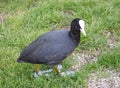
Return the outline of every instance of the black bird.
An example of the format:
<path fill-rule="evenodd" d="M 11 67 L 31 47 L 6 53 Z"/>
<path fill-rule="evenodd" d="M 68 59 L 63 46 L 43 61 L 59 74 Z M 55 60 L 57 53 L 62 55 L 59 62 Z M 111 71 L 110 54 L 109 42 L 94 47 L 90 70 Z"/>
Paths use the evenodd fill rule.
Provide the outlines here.
<path fill-rule="evenodd" d="M 36 73 L 38 73 L 38 64 L 43 64 L 47 65 L 54 66 L 55 71 L 56 71 L 58 75 L 60 72 L 57 67 L 58 64 L 62 63 L 62 62 L 67 56 L 71 54 L 78 45 L 80 42 L 80 32 L 82 32 L 86 37 L 86 34 L 84 28 L 85 24 L 84 21 L 79 18 L 75 18 L 77 19 L 73 19 L 73 21 L 71 23 L 71 29 L 69 30 L 57 30 L 51 31 L 39 37 L 23 50 L 17 61 L 20 62 L 26 62 L 34 64 L 36 64 Z"/>

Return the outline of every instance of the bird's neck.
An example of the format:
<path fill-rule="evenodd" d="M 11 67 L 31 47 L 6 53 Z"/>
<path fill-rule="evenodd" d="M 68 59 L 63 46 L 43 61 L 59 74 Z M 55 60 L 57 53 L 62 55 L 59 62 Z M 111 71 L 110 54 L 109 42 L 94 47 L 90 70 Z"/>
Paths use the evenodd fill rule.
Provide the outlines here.
<path fill-rule="evenodd" d="M 80 30 L 79 32 L 77 31 L 73 31 L 72 29 L 69 33 L 70 37 L 75 41 L 78 43 L 80 42 Z"/>

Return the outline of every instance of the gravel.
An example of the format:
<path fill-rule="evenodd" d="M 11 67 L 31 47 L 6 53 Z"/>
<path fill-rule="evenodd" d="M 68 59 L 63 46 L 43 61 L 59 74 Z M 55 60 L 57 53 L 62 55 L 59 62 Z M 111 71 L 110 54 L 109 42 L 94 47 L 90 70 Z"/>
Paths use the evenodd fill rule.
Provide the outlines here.
<path fill-rule="evenodd" d="M 88 88 L 120 88 L 120 74 L 114 71 L 109 70 L 105 70 L 105 71 L 94 73 L 91 74 L 88 80 Z M 104 76 L 108 75 L 107 76 L 107 77 Z"/>

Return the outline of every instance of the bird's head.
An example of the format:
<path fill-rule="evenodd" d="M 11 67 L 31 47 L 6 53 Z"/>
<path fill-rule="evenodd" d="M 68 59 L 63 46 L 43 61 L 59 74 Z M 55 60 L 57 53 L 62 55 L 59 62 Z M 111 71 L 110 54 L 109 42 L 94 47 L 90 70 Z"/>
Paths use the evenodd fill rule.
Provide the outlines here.
<path fill-rule="evenodd" d="M 85 22 L 79 18 L 75 18 L 71 23 L 71 30 L 75 31 L 79 31 L 84 34 L 85 37 L 86 35 L 86 33 L 84 29 L 85 25 Z"/>

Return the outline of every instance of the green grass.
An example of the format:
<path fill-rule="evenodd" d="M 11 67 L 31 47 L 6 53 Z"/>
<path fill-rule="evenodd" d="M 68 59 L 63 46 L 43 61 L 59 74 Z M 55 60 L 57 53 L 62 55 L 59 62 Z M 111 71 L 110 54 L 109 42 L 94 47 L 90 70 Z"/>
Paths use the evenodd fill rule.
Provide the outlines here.
<path fill-rule="evenodd" d="M 120 13 L 119 15 L 120 9 L 120 4 L 119 0 L 87 0 L 83 1 L 79 0 L 66 0 L 68 1 L 62 0 L 27 0 L 0 0 L 0 87 L 3 88 L 86 88 L 87 86 L 87 79 L 89 74 L 96 71 L 107 68 L 111 68 L 120 71 L 120 53 L 119 55 L 120 50 L 119 46 L 111 50 L 107 47 L 107 42 L 108 38 L 106 37 L 107 33 L 105 32 L 113 32 L 114 36 L 115 34 L 118 42 L 120 39 Z M 23 64 L 18 64 L 16 61 L 20 53 L 24 48 L 26 46 L 39 36 L 49 31 L 54 29 L 55 30 L 60 29 L 66 26 L 69 26 L 72 20 L 73 19 L 77 17 L 79 17 L 85 20 L 86 24 L 85 31 L 86 29 L 87 37 L 83 37 L 83 34 L 81 37 L 81 44 L 76 50 L 78 53 L 85 49 L 86 50 L 91 51 L 97 48 L 104 50 L 104 53 L 100 55 L 98 60 L 97 63 L 89 63 L 80 70 L 80 72 L 76 73 L 76 76 L 72 78 L 70 77 L 63 77 L 59 76 L 45 77 L 43 76 L 37 79 L 34 79 L 33 76 L 34 65 L 25 63 Z M 69 57 L 64 62 L 64 70 L 68 69 L 72 64 L 70 60 L 71 56 Z M 42 70 L 47 68 L 49 67 L 43 66 Z"/>
<path fill-rule="evenodd" d="M 120 51 L 120 47 L 115 48 L 112 52 L 108 51 L 108 52 L 103 54 L 99 57 L 98 62 L 99 64 L 108 68 L 109 67 L 110 67 L 114 69 L 119 69 L 120 67 L 120 57 L 119 53 Z M 109 53 L 109 54 L 108 55 L 108 53 Z"/>

